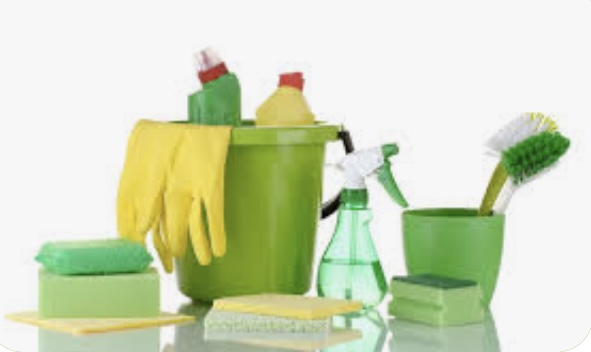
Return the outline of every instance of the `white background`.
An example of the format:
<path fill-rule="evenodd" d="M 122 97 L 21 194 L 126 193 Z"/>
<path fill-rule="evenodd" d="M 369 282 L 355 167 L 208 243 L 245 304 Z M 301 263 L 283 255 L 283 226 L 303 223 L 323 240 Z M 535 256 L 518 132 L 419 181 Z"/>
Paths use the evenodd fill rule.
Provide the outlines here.
<path fill-rule="evenodd" d="M 345 125 L 352 131 L 357 147 L 370 147 L 382 142 L 398 141 L 402 153 L 394 161 L 394 173 L 412 206 L 477 206 L 496 161 L 484 154 L 483 142 L 495 130 L 522 111 L 541 111 L 554 115 L 573 145 L 557 169 L 518 192 L 508 210 L 503 264 L 492 308 L 503 351 L 562 351 L 575 347 L 591 329 L 590 240 L 590 195 L 591 29 L 591 0 L 404 1 L 244 1 L 159 2 L 153 1 L 38 1 L 2 2 L 0 8 L 0 218 L 3 224 L 0 239 L 0 314 L 36 307 L 36 267 L 32 259 L 43 241 L 58 239 L 115 236 L 115 198 L 128 134 L 139 117 L 166 120 L 186 117 L 186 95 L 198 88 L 191 53 L 205 46 L 214 44 L 240 79 L 243 91 L 243 116 L 251 119 L 257 106 L 274 90 L 279 71 L 299 69 L 306 73 L 306 96 L 318 118 Z M 370 183 L 371 206 L 375 210 L 372 231 L 387 276 L 404 273 L 399 210 L 374 183 Z M 0 342 L 21 352 L 35 350 L 36 330 L 1 321 Z M 163 279 L 164 307 L 174 312 L 184 300 L 176 290 L 173 276 Z M 320 255 L 334 228 L 334 218 L 320 225 L 318 251 Z M 335 191 L 341 176 L 329 170 L 325 195 Z M 338 161 L 340 149 L 331 145 L 326 161 Z"/>

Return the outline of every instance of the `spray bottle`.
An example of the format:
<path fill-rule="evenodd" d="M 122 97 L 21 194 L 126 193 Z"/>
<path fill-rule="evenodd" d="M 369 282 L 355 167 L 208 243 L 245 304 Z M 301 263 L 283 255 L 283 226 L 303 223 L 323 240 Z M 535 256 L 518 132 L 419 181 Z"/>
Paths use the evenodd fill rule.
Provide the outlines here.
<path fill-rule="evenodd" d="M 369 223 L 372 218 L 371 211 L 368 207 L 368 193 L 366 188 L 365 179 L 369 176 L 376 174 L 379 182 L 394 201 L 403 207 L 408 207 L 407 202 L 399 189 L 390 169 L 390 157 L 398 153 L 398 147 L 394 144 L 387 144 L 380 147 L 363 150 L 347 155 L 338 167 L 344 171 L 345 177 L 345 183 L 341 196 L 341 202 L 336 229 L 328 247 L 323 255 L 318 271 L 318 280 L 317 289 L 320 296 L 361 301 L 366 308 L 376 307 L 383 299 L 388 289 L 384 273 L 369 231 Z"/>

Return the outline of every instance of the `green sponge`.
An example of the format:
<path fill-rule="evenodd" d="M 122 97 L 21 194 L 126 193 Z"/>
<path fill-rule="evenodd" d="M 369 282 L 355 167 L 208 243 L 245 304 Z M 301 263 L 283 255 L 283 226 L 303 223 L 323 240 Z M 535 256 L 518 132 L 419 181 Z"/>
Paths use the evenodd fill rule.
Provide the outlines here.
<path fill-rule="evenodd" d="M 148 268 L 153 259 L 144 246 L 138 243 L 123 239 L 106 239 L 102 240 L 71 241 L 51 242 L 44 244 L 35 259 L 44 266 L 46 270 L 56 274 L 65 275 L 131 273 L 142 272 Z"/>
<path fill-rule="evenodd" d="M 85 275 L 67 276 L 57 275 L 41 269 L 39 273 L 39 284 L 38 301 L 40 318 L 130 318 L 153 317 L 160 316 L 160 298 L 159 277 L 156 269 L 150 269 L 143 273 L 107 275 Z"/>
<path fill-rule="evenodd" d="M 478 285 L 474 281 L 459 280 L 429 275 L 415 275 L 406 277 L 394 277 L 391 284 L 393 299 L 389 306 L 389 313 L 399 318 L 438 326 L 453 325 L 459 325 L 484 321 L 484 308 L 482 304 L 482 294 Z"/>

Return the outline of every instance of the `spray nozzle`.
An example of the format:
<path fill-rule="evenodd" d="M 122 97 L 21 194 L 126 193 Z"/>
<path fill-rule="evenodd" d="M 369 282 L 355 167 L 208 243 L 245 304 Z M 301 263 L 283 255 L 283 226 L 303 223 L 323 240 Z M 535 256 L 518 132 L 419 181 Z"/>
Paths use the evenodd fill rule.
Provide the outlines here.
<path fill-rule="evenodd" d="M 408 203 L 400 191 L 391 171 L 391 162 L 387 159 L 399 153 L 399 147 L 395 144 L 386 144 L 378 148 L 361 150 L 348 155 L 341 164 L 345 172 L 345 189 L 366 189 L 365 178 L 371 175 L 377 174 L 378 180 L 393 200 L 403 207 L 407 207 Z"/>
<path fill-rule="evenodd" d="M 384 144 L 382 147 L 382 152 L 383 156 L 385 159 L 389 159 L 390 157 L 398 154 L 399 150 L 398 146 L 395 144 Z"/>
<path fill-rule="evenodd" d="M 391 171 L 391 163 L 389 160 L 390 157 L 397 154 L 399 150 L 397 144 L 386 144 L 382 146 L 382 152 L 384 159 L 384 164 L 378 169 L 377 174 L 378 180 L 384 188 L 394 201 L 404 208 L 408 207 L 408 203 L 403 195 L 399 189 L 394 177 Z"/>

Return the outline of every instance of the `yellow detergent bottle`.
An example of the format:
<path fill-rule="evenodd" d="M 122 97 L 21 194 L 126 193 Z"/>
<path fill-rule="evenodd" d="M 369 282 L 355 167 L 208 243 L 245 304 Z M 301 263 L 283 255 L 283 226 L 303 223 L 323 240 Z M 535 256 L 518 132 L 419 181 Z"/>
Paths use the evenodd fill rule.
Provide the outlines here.
<path fill-rule="evenodd" d="M 256 126 L 289 126 L 310 125 L 314 124 L 314 115 L 311 111 L 302 93 L 304 81 L 303 76 L 301 72 L 280 74 L 279 88 L 256 110 Z"/>

